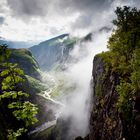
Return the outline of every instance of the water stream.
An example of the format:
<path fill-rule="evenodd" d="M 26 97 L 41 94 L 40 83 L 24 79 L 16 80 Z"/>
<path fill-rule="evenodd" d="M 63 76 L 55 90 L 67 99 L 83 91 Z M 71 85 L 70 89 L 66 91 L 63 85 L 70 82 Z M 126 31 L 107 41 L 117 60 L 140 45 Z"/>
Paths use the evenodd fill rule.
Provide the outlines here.
<path fill-rule="evenodd" d="M 55 125 L 56 125 L 57 120 L 59 117 L 61 113 L 61 109 L 65 107 L 65 105 L 59 101 L 53 99 L 51 96 L 52 91 L 54 87 L 52 88 L 50 88 L 48 92 L 48 90 L 43 92 L 45 93 L 43 95 L 42 92 L 38 95 L 40 95 L 46 99 L 54 103 L 55 104 L 56 104 L 60 107 L 62 108 L 58 110 L 55 112 L 55 119 L 51 121 L 48 121 L 41 125 L 36 127 L 36 128 L 28 133 L 28 135 L 31 135 L 37 132 L 39 132 L 44 131 L 44 130 L 49 128 Z"/>

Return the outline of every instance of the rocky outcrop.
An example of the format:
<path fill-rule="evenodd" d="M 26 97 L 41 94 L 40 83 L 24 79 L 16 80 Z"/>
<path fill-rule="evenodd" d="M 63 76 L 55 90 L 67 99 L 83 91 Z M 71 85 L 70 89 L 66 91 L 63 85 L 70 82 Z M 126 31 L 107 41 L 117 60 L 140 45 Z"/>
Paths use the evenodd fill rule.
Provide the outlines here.
<path fill-rule="evenodd" d="M 111 69 L 107 70 L 106 72 L 104 60 L 99 56 L 95 56 L 93 63 L 93 73 L 92 71 L 93 79 L 93 107 L 91 112 L 90 125 L 90 129 L 89 140 L 123 140 L 121 139 L 130 140 L 136 140 L 140 139 L 140 113 L 140 109 L 135 107 L 140 103 L 138 99 L 133 102 L 132 115 L 131 113 L 133 119 L 128 122 L 128 121 L 124 119 L 123 114 L 118 111 L 117 104 L 118 98 L 118 94 L 115 89 L 116 85 L 119 84 L 119 76 L 111 71 Z"/>

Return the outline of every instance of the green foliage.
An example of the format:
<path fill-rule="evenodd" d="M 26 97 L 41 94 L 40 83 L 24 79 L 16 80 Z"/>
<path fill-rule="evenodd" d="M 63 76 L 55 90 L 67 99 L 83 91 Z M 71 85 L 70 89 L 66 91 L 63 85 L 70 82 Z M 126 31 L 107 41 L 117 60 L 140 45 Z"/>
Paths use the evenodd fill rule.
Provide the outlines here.
<path fill-rule="evenodd" d="M 102 94 L 101 89 L 101 85 L 98 83 L 95 88 L 96 98 L 97 96 L 98 100 L 100 99 Z"/>
<path fill-rule="evenodd" d="M 26 75 L 26 77 L 29 83 L 31 89 L 32 89 L 37 93 L 39 93 L 48 89 L 49 88 L 47 84 L 44 84 L 42 83 L 38 80 L 28 75 Z"/>
<path fill-rule="evenodd" d="M 20 76 L 23 76 L 23 71 L 18 68 L 17 69 L 17 65 L 14 65 L 10 63 L 7 63 L 5 66 L 5 64 L 3 65 L 4 69 L 0 74 L 1 77 L 4 77 L 2 83 L 2 90 L 10 89 L 10 90 L 14 89 L 15 84 L 22 82 L 23 82 L 23 78 Z"/>
<path fill-rule="evenodd" d="M 29 50 L 25 49 L 10 49 L 11 53 L 10 57 L 9 57 L 8 61 L 15 64 L 16 63 L 18 64 L 17 67 L 23 70 L 26 75 L 30 75 L 31 76 L 39 79 L 40 73 L 39 69 L 38 64 L 32 55 Z"/>
<path fill-rule="evenodd" d="M 11 53 L 10 50 L 7 49 L 7 45 L 5 44 L 1 45 L 0 44 L 0 49 L 1 47 L 0 52 L 0 62 L 2 62 L 7 61 L 7 60 L 9 57 Z"/>
<path fill-rule="evenodd" d="M 13 111 L 13 115 L 18 119 L 16 120 L 21 120 L 25 122 L 26 129 L 27 128 L 32 124 L 33 124 L 37 122 L 37 119 L 34 117 L 37 113 L 37 107 L 33 104 L 28 101 L 27 101 L 22 103 L 20 102 L 14 102 L 8 105 L 8 108 L 12 109 L 16 109 L 17 110 Z"/>
<path fill-rule="evenodd" d="M 105 68 L 105 76 L 107 74 L 111 66 L 111 64 L 110 60 L 111 58 L 112 60 L 110 51 L 106 52 L 103 52 L 97 55 L 96 57 L 99 57 L 103 60 Z"/>
<path fill-rule="evenodd" d="M 130 79 L 132 83 L 133 88 L 134 87 L 136 94 L 140 91 L 140 48 L 138 48 L 133 51 L 133 55 L 132 58 L 131 63 L 133 70 L 133 72 L 131 74 Z"/>
<path fill-rule="evenodd" d="M 25 124 L 21 126 L 23 127 L 18 129 L 14 129 L 13 126 L 10 129 L 9 127 L 7 138 L 9 140 L 15 140 L 23 133 L 25 133 L 32 123 L 33 124 L 37 122 L 37 120 L 35 116 L 37 113 L 37 108 L 35 105 L 28 101 L 25 101 L 25 98 L 29 97 L 29 94 L 25 93 L 22 91 L 18 90 L 18 86 L 22 85 L 24 74 L 24 73 L 21 69 L 17 68 L 17 65 L 15 64 L 8 63 L 8 57 L 10 56 L 10 52 L 8 48 L 7 50 L 7 46 L 3 45 L 1 46 L 0 47 L 0 54 L 1 52 L 0 61 L 0 65 L 1 69 L 0 76 L 1 82 L 0 103 L 4 105 L 6 101 L 7 107 L 4 108 L 7 108 L 8 113 L 10 113 L 10 111 L 17 120 L 17 122 L 16 123 L 20 125 L 23 124 Z"/>
<path fill-rule="evenodd" d="M 123 112 L 125 119 L 129 119 L 131 110 L 132 102 L 132 101 L 137 94 L 140 89 L 140 40 L 140 12 L 136 8 L 132 8 L 124 6 L 126 7 L 122 8 L 118 7 L 116 11 L 117 19 L 113 21 L 114 25 L 118 26 L 117 27 L 114 31 L 108 43 L 108 48 L 110 49 L 112 70 L 120 75 L 121 80 L 119 85 L 117 85 L 116 89 L 119 95 L 118 102 L 118 107 L 120 112 Z"/>
<path fill-rule="evenodd" d="M 38 69 L 38 67 L 37 63 L 34 58 L 33 58 L 31 53 L 26 49 L 20 49 L 16 50 L 18 49 L 13 49 L 11 53 L 11 55 L 17 56 L 15 57 L 20 59 L 21 58 L 23 60 L 27 60 L 25 61 L 29 60 L 27 61 L 31 64 L 29 65 L 34 65 L 34 69 L 32 67 L 32 71 L 34 71 L 36 69 Z"/>
<path fill-rule="evenodd" d="M 131 104 L 134 97 L 134 90 L 131 84 L 132 83 L 128 83 L 125 81 L 121 81 L 119 86 L 118 84 L 116 88 L 116 89 L 119 94 L 118 105 L 117 103 L 119 110 L 119 112 L 123 112 L 124 116 L 124 117 L 126 120 L 131 119 L 130 117 L 131 111 L 132 107 L 131 109 Z"/>
<path fill-rule="evenodd" d="M 16 99 L 18 97 L 23 96 L 28 97 L 30 96 L 26 93 L 24 93 L 21 91 L 16 92 L 18 91 L 10 91 L 6 92 L 8 91 L 3 91 L 3 93 L 4 94 L 0 95 L 0 100 L 7 98 Z M 7 85 L 6 88 L 7 90 Z"/>
<path fill-rule="evenodd" d="M 109 52 L 100 54 L 100 55 L 103 59 L 106 65 L 107 69 L 109 68 L 107 67 L 111 67 L 113 73 L 114 72 L 120 76 L 120 84 L 116 86 L 116 89 L 119 95 L 117 104 L 119 111 L 119 112 L 123 113 L 123 115 L 126 120 L 130 120 L 130 115 L 132 111 L 132 103 L 133 101 L 140 91 L 140 11 L 135 8 L 132 8 L 124 6 L 123 8 L 118 7 L 115 12 L 117 16 L 117 17 L 113 22 L 116 27 L 116 28 L 113 32 L 108 42 L 108 47 L 110 50 Z"/>
<path fill-rule="evenodd" d="M 140 11 L 136 11 L 138 10 L 135 8 L 132 9 L 129 7 L 124 6 L 126 7 L 122 8 L 118 7 L 116 11 L 115 11 L 117 15 L 117 19 L 112 22 L 117 26 L 117 28 L 113 33 L 109 40 L 108 44 L 108 48 L 109 48 L 111 52 L 112 62 L 111 60 L 113 70 L 116 72 L 117 72 L 122 75 L 126 75 L 130 73 L 132 71 L 130 62 L 131 58 L 132 60 L 133 50 L 139 47 L 140 45 Z"/>
<path fill-rule="evenodd" d="M 23 132 L 24 134 L 27 130 L 23 128 L 20 128 L 15 132 L 14 133 L 12 129 L 8 130 L 8 134 L 7 139 L 10 140 L 17 140 L 17 137 L 21 136 Z"/>

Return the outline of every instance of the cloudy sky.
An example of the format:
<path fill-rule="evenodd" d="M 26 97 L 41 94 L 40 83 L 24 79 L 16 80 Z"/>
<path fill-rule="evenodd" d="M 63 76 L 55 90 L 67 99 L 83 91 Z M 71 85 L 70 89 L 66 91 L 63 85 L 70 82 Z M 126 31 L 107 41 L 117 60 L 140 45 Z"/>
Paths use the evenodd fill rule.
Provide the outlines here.
<path fill-rule="evenodd" d="M 74 35 L 79 35 L 81 36 L 93 31 L 93 32 L 105 26 L 111 26 L 111 21 L 115 16 L 113 12 L 116 6 L 121 6 L 125 5 L 134 6 L 140 6 L 140 0 L 0 0 L 0 37 L 10 40 L 17 41 L 41 41 L 65 33 L 70 33 Z"/>

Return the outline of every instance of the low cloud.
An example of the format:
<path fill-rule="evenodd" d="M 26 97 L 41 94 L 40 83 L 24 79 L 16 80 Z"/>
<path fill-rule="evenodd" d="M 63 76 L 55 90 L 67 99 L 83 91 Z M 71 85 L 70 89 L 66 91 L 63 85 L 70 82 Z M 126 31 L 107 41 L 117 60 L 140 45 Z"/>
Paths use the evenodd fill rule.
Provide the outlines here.
<path fill-rule="evenodd" d="M 70 33 L 76 35 L 84 35 L 90 32 L 94 32 L 96 30 L 100 30 L 102 27 L 107 26 L 111 27 L 112 25 L 110 24 L 113 18 L 115 18 L 114 9 L 115 11 L 116 6 L 120 6 L 127 5 L 134 7 L 135 6 L 139 8 L 140 8 L 140 1 L 138 0 L 8 0 L 0 2 L 0 11 L 4 16 L 5 20 L 7 24 L 7 27 L 1 28 L 1 34 L 5 34 L 5 39 L 7 34 L 9 38 L 13 38 L 13 33 L 12 34 L 8 33 L 5 33 L 5 29 L 6 28 L 8 32 L 12 32 L 10 30 L 13 32 L 13 28 L 10 27 L 14 26 L 15 33 L 20 34 L 21 39 L 24 40 L 25 38 L 29 38 L 31 40 L 38 40 L 46 38 L 46 39 L 59 34 L 66 33 Z M 13 24 L 13 20 L 19 21 L 19 20 L 25 23 L 27 33 L 25 35 L 25 30 L 18 26 L 15 27 Z M 35 28 L 31 29 L 33 25 Z M 39 21 L 40 22 L 35 22 L 35 21 Z M 27 35 L 30 34 L 30 36 Z"/>
<path fill-rule="evenodd" d="M 0 25 L 2 25 L 4 23 L 5 19 L 4 17 L 0 16 Z"/>
<path fill-rule="evenodd" d="M 47 13 L 50 1 L 51 0 L 7 0 L 7 3 L 14 15 L 21 18 L 35 16 L 45 16 Z"/>
<path fill-rule="evenodd" d="M 93 13 L 97 11 L 98 12 L 103 9 L 107 8 L 111 2 L 108 0 L 72 0 L 53 0 L 7 0 L 7 3 L 8 5 L 11 9 L 13 13 L 17 16 L 21 17 L 26 15 L 27 16 L 44 16 L 48 13 L 54 13 L 58 12 L 62 14 L 68 14 L 68 15 L 74 12 L 81 12 L 79 13 L 93 11 Z"/>
<path fill-rule="evenodd" d="M 110 37 L 111 32 L 102 31 L 96 33 L 92 41 L 91 42 L 81 43 L 77 43 L 71 53 L 71 57 L 78 60 L 79 61 L 69 64 L 68 63 L 68 68 L 67 70 L 63 72 L 64 76 L 64 83 L 67 85 L 74 85 L 75 88 L 70 91 L 67 91 L 69 92 L 64 94 L 69 96 L 65 98 L 61 101 L 65 104 L 65 107 L 62 113 L 62 118 L 65 120 L 70 119 L 71 124 L 70 122 L 68 137 L 69 135 L 70 139 L 74 139 L 74 137 L 80 136 L 85 137 L 87 134 L 89 130 L 90 109 L 91 104 L 90 103 L 91 98 L 92 100 L 92 96 L 90 84 L 92 76 L 92 72 L 93 64 L 92 65 L 94 55 L 103 51 L 107 51 L 107 42 L 109 35 Z"/>

